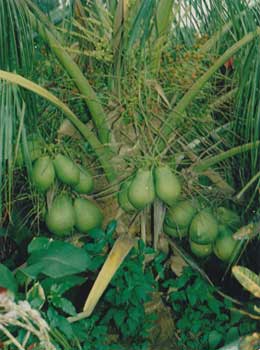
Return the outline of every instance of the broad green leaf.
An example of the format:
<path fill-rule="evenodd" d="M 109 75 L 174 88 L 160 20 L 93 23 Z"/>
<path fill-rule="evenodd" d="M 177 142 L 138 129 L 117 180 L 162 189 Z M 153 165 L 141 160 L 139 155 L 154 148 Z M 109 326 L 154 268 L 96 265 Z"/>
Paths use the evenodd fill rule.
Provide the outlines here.
<path fill-rule="evenodd" d="M 61 295 L 68 291 L 70 289 L 76 286 L 78 286 L 82 284 L 86 281 L 86 278 L 79 276 L 71 275 L 73 276 L 68 276 L 60 278 L 52 279 L 54 278 L 47 278 L 42 281 L 42 285 L 46 293 L 50 293 L 50 291 L 53 287 L 55 284 L 57 292 Z"/>
<path fill-rule="evenodd" d="M 33 250 L 27 262 L 27 266 L 21 270 L 30 277 L 35 278 L 40 274 L 44 274 L 50 277 L 54 278 L 58 278 L 82 272 L 86 270 L 90 263 L 89 258 L 87 254 L 83 249 L 77 248 L 71 244 L 66 242 L 56 241 L 52 240 L 49 244 L 47 249 L 38 250 Z"/>
<path fill-rule="evenodd" d="M 37 237 L 32 240 L 28 246 L 28 252 L 29 254 L 33 253 L 33 252 L 38 250 L 47 249 L 52 241 L 53 240 L 45 237 Z"/>
<path fill-rule="evenodd" d="M 0 265 L 0 287 L 5 288 L 13 292 L 14 293 L 16 293 L 18 288 L 17 283 L 12 273 L 5 265 L 1 264 Z"/>
<path fill-rule="evenodd" d="M 243 287 L 255 296 L 255 297 L 260 298 L 260 277 L 250 270 L 248 268 L 240 266 L 234 266 L 232 269 L 232 273 L 233 273 L 235 277 Z"/>
<path fill-rule="evenodd" d="M 71 316 L 75 315 L 76 314 L 76 310 L 74 306 L 71 301 L 65 298 L 60 297 L 56 297 L 51 300 L 53 306 L 60 309 L 67 314 Z"/>

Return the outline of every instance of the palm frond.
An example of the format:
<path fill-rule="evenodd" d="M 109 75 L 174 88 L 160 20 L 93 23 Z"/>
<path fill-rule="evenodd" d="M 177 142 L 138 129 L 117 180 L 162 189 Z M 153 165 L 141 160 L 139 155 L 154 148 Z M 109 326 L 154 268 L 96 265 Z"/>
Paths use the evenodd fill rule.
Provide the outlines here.
<path fill-rule="evenodd" d="M 155 13 L 156 5 L 156 0 L 152 0 L 150 1 L 146 1 L 136 2 L 136 6 L 132 14 L 131 19 L 129 26 L 129 38 L 126 45 L 126 52 L 129 53 L 135 43 L 138 41 L 141 48 L 150 36 L 151 30 L 154 24 L 153 19 Z"/>
<path fill-rule="evenodd" d="M 110 138 L 110 132 L 105 113 L 98 96 L 84 75 L 81 69 L 73 59 L 66 51 L 65 47 L 61 43 L 58 36 L 56 34 L 56 30 L 53 30 L 53 25 L 44 14 L 32 4 L 30 0 L 25 0 L 30 7 L 29 15 L 31 24 L 41 37 L 49 46 L 52 52 L 56 57 L 65 69 L 67 74 L 71 77 L 82 95 L 88 107 L 97 130 L 97 132 L 102 143 L 108 143 Z"/>
<path fill-rule="evenodd" d="M 233 80 L 236 82 L 238 87 L 236 92 L 234 104 L 235 111 L 234 116 L 235 116 L 233 129 L 235 137 L 234 140 L 234 145 L 245 143 L 257 143 L 260 139 L 260 74 L 259 37 L 256 37 L 254 41 L 249 42 L 245 47 L 233 56 L 234 66 Z M 248 2 L 239 0 L 234 1 L 226 0 L 227 16 L 228 21 L 232 22 L 232 27 L 229 33 L 226 37 L 226 44 L 239 41 L 250 32 L 255 32 L 259 30 L 260 19 L 259 4 L 258 2 L 249 5 Z M 260 170 L 259 157 L 260 153 L 257 147 L 251 150 L 248 155 L 242 154 L 239 156 L 238 161 L 240 168 L 240 175 L 241 187 L 245 186 Z M 255 188 L 250 187 L 251 197 L 250 203 L 256 195 Z"/>
<path fill-rule="evenodd" d="M 32 53 L 33 49 L 32 40 L 32 33 L 30 29 L 26 8 L 22 1 L 9 0 L 11 1 L 0 0 L 0 48 L 1 46 L 0 55 L 0 68 L 12 71 L 22 71 L 28 75 L 32 69 Z"/>
<path fill-rule="evenodd" d="M 5 203 L 6 209 L 10 214 L 11 210 L 13 174 L 15 144 L 20 141 L 17 139 L 19 127 L 24 137 L 26 143 L 26 133 L 24 127 L 24 118 L 21 118 L 21 111 L 25 112 L 24 108 L 22 109 L 23 100 L 32 102 L 31 107 L 26 110 L 27 118 L 32 121 L 30 110 L 34 108 L 34 102 L 29 95 L 23 92 L 14 85 L 0 80 L 0 92 L 1 94 L 0 103 L 0 188 L 1 192 L 0 197 L 0 217 L 2 213 L 3 198 Z M 26 5 L 21 1 L 9 0 L 11 1 L 0 0 L 0 69 L 4 69 L 8 71 L 13 71 L 22 73 L 29 77 L 33 71 L 32 57 L 33 55 L 33 48 L 32 33 L 27 13 Z"/>

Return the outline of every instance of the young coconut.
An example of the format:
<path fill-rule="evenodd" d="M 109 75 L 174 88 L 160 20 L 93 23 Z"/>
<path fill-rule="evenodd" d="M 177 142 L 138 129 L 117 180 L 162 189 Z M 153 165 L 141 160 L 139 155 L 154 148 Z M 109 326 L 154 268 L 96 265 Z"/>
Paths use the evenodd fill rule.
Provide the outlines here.
<path fill-rule="evenodd" d="M 212 244 L 198 244 L 190 240 L 189 242 L 191 251 L 194 255 L 200 258 L 204 258 L 210 255 L 212 252 L 213 251 Z"/>
<path fill-rule="evenodd" d="M 118 202 L 120 207 L 125 211 L 129 213 L 136 211 L 136 209 L 131 203 L 128 198 L 128 193 L 129 187 L 131 183 L 132 182 L 129 181 L 121 183 L 118 195 Z"/>
<path fill-rule="evenodd" d="M 88 194 L 92 192 L 94 187 L 94 183 L 92 175 L 85 169 L 84 169 L 81 167 L 79 167 L 80 172 L 79 175 L 79 182 L 75 185 L 73 189 L 77 192 L 81 194 Z"/>
<path fill-rule="evenodd" d="M 139 169 L 137 172 L 135 177 L 131 183 L 128 190 L 128 198 L 130 202 L 135 208 L 140 210 L 145 208 L 145 207 L 153 202 L 155 197 L 155 192 L 152 172 L 149 170 Z"/>
<path fill-rule="evenodd" d="M 71 199 L 68 195 L 58 195 L 53 202 L 51 207 L 48 212 L 46 216 L 46 224 L 50 232 L 58 236 L 65 236 L 70 234 L 75 224 L 75 211 L 74 211 Z"/>
<path fill-rule="evenodd" d="M 162 166 L 155 169 L 155 190 L 158 197 L 164 202 L 169 205 L 173 205 L 174 202 L 179 198 L 181 191 L 181 186 L 179 181 L 177 177 L 171 170 L 168 166 Z"/>
<path fill-rule="evenodd" d="M 36 160 L 33 166 L 32 173 L 32 180 L 37 190 L 41 192 L 48 190 L 53 183 L 55 178 L 55 172 L 52 160 L 47 156 L 40 158 Z"/>
<path fill-rule="evenodd" d="M 174 206 L 168 208 L 166 215 L 166 221 L 168 225 L 174 228 L 178 227 L 179 228 L 188 228 L 192 220 L 192 219 L 196 213 L 196 208 L 194 207 L 192 202 L 188 200 L 178 201 Z"/>
<path fill-rule="evenodd" d="M 103 219 L 103 215 L 100 209 L 94 204 L 90 201 L 86 199 L 81 198 L 77 198 L 74 202 L 74 207 L 76 218 L 76 220 L 75 225 L 78 230 L 83 233 L 87 233 L 90 230 L 101 226 L 102 224 Z"/>
<path fill-rule="evenodd" d="M 79 167 L 74 164 L 70 159 L 60 154 L 58 154 L 53 161 L 56 174 L 59 180 L 65 184 L 73 186 L 76 186 L 79 182 L 80 176 L 80 172 Z"/>
<path fill-rule="evenodd" d="M 230 227 L 231 229 L 235 229 L 239 228 L 240 224 L 240 218 L 238 214 L 234 211 L 226 208 L 224 207 L 218 207 L 215 212 L 216 212 L 216 216 L 218 221 L 221 225 L 225 225 Z"/>
<path fill-rule="evenodd" d="M 164 221 L 163 228 L 163 232 L 168 235 L 174 238 L 181 238 L 179 239 L 186 237 L 188 234 L 188 229 L 186 228 L 174 228 L 170 226 L 165 222 Z"/>
<path fill-rule="evenodd" d="M 209 244 L 213 242 L 217 238 L 218 232 L 218 224 L 216 220 L 209 209 L 205 209 L 201 211 L 193 218 L 193 219 L 190 226 L 190 239 L 194 242 L 198 244 Z"/>
<path fill-rule="evenodd" d="M 238 241 L 233 238 L 232 236 L 233 232 L 228 227 L 220 225 L 219 229 L 219 233 L 217 238 L 214 244 L 213 249 L 215 254 L 220 260 L 225 261 L 229 261 L 232 256 L 235 249 L 237 247 Z"/>
<path fill-rule="evenodd" d="M 34 134 L 30 136 L 27 142 L 27 151 L 29 158 L 30 156 L 31 161 L 33 161 L 42 156 L 44 148 L 44 144 L 40 137 L 36 134 Z M 18 150 L 16 160 L 16 164 L 19 168 L 25 165 L 25 159 L 22 145 L 20 144 L 18 148 Z"/>

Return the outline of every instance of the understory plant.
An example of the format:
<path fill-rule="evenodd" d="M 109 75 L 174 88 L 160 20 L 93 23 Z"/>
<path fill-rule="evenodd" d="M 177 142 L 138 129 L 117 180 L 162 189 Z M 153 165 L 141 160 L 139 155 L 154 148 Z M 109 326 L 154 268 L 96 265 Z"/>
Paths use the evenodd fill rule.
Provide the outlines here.
<path fill-rule="evenodd" d="M 107 230 L 92 230 L 86 242 L 81 241 L 80 247 L 76 247 L 70 243 L 53 240 L 43 237 L 33 239 L 28 247 L 28 260 L 13 274 L 5 265 L 0 265 L 2 277 L 0 282 L 7 305 L 2 309 L 3 314 L 0 323 L 4 327 L 12 324 L 11 334 L 3 332 L 2 342 L 7 345 L 8 341 L 15 346 L 15 342 L 21 341 L 26 349 L 34 344 L 38 344 L 35 334 L 43 343 L 45 339 L 50 343 L 45 349 L 52 349 L 51 345 L 58 349 L 68 349 L 72 346 L 76 349 L 123 349 L 131 344 L 133 349 L 146 349 L 148 345 L 149 330 L 153 323 L 154 315 L 147 315 L 145 311 L 145 305 L 151 298 L 153 293 L 157 291 L 157 284 L 152 273 L 152 266 L 145 266 L 144 259 L 146 254 L 155 253 L 141 242 L 132 250 L 121 267 L 116 274 L 92 315 L 81 320 L 73 319 L 81 309 L 84 304 L 86 296 L 106 258 L 106 253 L 114 243 L 114 232 L 115 226 L 109 225 Z M 23 329 L 19 331 L 19 316 L 26 322 L 25 315 L 22 310 L 23 304 L 29 311 L 33 308 L 32 314 L 44 324 L 44 334 L 38 333 L 31 328 L 31 333 L 24 334 Z M 16 300 L 27 300 L 19 303 L 14 308 L 14 313 L 6 309 L 8 305 L 16 305 L 7 294 L 8 289 Z M 13 321 L 4 322 L 9 316 L 13 316 Z M 15 312 L 16 308 L 21 310 L 21 314 Z M 29 322 L 35 322 L 33 317 Z"/>
<path fill-rule="evenodd" d="M 217 294 L 215 287 L 212 286 L 197 273 L 188 266 L 181 276 L 174 280 L 170 279 L 164 282 L 164 286 L 168 289 L 167 303 L 171 306 L 174 317 L 176 321 L 177 332 L 179 341 L 179 346 L 184 349 L 217 349 L 225 344 L 229 344 L 237 340 L 239 337 L 250 334 L 258 330 L 258 322 L 247 317 L 240 313 L 231 298 L 224 297 Z"/>

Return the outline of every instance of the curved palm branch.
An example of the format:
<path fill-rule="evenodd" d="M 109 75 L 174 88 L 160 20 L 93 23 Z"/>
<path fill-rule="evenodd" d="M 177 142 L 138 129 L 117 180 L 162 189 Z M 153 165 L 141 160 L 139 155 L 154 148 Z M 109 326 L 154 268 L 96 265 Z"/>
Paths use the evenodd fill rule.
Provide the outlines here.
<path fill-rule="evenodd" d="M 110 133 L 108 123 L 105 112 L 97 95 L 91 86 L 78 65 L 74 61 L 62 45 L 56 32 L 46 16 L 29 0 L 25 0 L 31 10 L 27 12 L 30 19 L 31 24 L 35 30 L 49 46 L 51 50 L 65 69 L 68 74 L 70 75 L 85 101 L 90 111 L 94 123 L 96 127 L 99 138 L 102 143 L 107 144 L 110 138 Z"/>
<path fill-rule="evenodd" d="M 115 177 L 115 174 L 111 164 L 110 159 L 111 154 L 107 147 L 101 144 L 92 131 L 83 123 L 79 119 L 71 110 L 69 107 L 54 95 L 47 90 L 31 81 L 24 78 L 19 75 L 0 70 L 0 79 L 5 80 L 13 84 L 16 84 L 28 90 L 33 92 L 46 99 L 52 103 L 57 107 L 62 110 L 67 117 L 79 131 L 86 140 L 90 145 L 97 156 L 106 174 L 108 179 L 112 181 Z"/>

